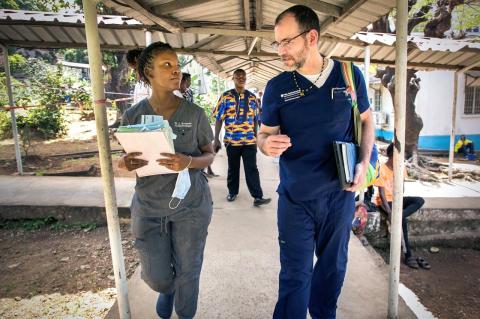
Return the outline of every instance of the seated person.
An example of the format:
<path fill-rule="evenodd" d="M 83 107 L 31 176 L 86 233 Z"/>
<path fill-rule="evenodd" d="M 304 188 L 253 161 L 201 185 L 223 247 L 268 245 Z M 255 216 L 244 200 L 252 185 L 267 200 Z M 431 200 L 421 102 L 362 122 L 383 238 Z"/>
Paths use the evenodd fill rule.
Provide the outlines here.
<path fill-rule="evenodd" d="M 455 153 L 463 153 L 463 157 L 467 157 L 468 154 L 474 154 L 474 145 L 472 141 L 467 139 L 465 135 L 461 135 L 460 139 L 456 144 L 454 149 Z"/>
<path fill-rule="evenodd" d="M 387 214 L 389 223 L 391 220 L 394 176 L 393 171 L 393 142 L 388 146 L 387 151 L 388 161 L 380 166 L 380 177 L 375 181 L 374 185 L 378 187 L 378 193 L 375 199 L 377 206 Z M 424 199 L 420 197 L 407 197 L 403 196 L 403 207 L 402 224 L 404 244 L 405 260 L 405 264 L 410 267 L 416 269 L 420 267 L 428 269 L 431 267 L 425 259 L 421 257 L 415 258 L 412 254 L 408 238 L 408 229 L 407 218 L 414 213 L 424 205 Z M 403 175 L 406 176 L 406 170 Z"/>

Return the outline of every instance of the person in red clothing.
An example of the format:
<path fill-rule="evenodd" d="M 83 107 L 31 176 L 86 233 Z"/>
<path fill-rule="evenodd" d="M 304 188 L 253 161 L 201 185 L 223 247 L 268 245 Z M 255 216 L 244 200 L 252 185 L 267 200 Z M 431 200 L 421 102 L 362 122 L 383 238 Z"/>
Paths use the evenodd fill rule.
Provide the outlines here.
<path fill-rule="evenodd" d="M 380 166 L 380 177 L 375 181 L 374 185 L 378 187 L 378 193 L 375 199 L 377 206 L 387 214 L 389 223 L 391 221 L 393 194 L 393 181 L 394 177 L 393 166 L 393 142 L 387 147 L 387 153 L 388 161 Z M 413 197 L 403 196 L 403 204 L 402 225 L 405 253 L 405 264 L 411 268 L 418 269 L 419 266 L 425 269 L 431 269 L 429 264 L 423 257 L 414 257 L 412 254 L 408 238 L 408 217 L 420 209 L 425 203 L 424 199 L 420 197 Z M 406 170 L 404 173 L 404 178 L 406 175 Z"/>

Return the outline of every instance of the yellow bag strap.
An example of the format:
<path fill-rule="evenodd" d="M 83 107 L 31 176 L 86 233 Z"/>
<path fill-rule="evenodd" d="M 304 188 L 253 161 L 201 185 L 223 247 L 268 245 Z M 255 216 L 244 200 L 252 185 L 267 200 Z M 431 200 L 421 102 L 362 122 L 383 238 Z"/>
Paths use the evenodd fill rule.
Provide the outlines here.
<path fill-rule="evenodd" d="M 361 133 L 362 131 L 360 113 L 358 107 L 356 91 L 354 76 L 353 63 L 348 61 L 346 62 L 341 62 L 342 75 L 346 86 L 346 91 L 350 94 L 352 102 L 353 113 L 354 123 L 354 134 L 356 144 L 361 145 Z"/>

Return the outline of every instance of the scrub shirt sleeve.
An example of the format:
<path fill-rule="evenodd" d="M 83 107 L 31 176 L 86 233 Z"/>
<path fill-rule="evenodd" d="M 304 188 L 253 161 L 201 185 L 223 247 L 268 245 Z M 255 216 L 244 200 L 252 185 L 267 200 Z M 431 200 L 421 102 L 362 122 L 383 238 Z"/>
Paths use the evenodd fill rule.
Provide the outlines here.
<path fill-rule="evenodd" d="M 212 129 L 209 123 L 206 115 L 204 110 L 202 109 L 199 113 L 198 121 L 197 134 L 197 139 L 198 145 L 200 148 L 211 143 L 213 140 L 213 134 Z"/>
<path fill-rule="evenodd" d="M 275 97 L 277 93 L 270 80 L 265 89 L 263 97 L 262 114 L 262 124 L 271 127 L 280 126 L 280 120 L 276 100 L 275 102 Z"/>
<path fill-rule="evenodd" d="M 370 106 L 369 100 L 368 97 L 367 90 L 363 74 L 357 66 L 354 66 L 354 75 L 358 106 L 360 113 L 362 113 L 368 110 Z"/>

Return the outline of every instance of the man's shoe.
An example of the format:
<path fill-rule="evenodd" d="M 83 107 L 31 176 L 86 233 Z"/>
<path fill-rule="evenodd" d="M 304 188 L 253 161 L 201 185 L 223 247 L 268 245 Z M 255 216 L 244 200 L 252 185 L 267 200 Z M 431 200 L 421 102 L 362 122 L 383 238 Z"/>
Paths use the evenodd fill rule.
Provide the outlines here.
<path fill-rule="evenodd" d="M 271 199 L 269 198 L 255 198 L 253 204 L 255 206 L 259 206 L 267 204 L 271 202 Z"/>
<path fill-rule="evenodd" d="M 227 199 L 227 201 L 232 202 L 237 198 L 237 197 L 236 193 L 235 195 L 231 194 L 228 194 Z"/>
<path fill-rule="evenodd" d="M 169 319 L 171 316 L 173 311 L 174 301 L 174 293 L 170 294 L 164 294 L 160 293 L 157 300 L 156 309 L 157 314 L 160 318 L 165 319 Z"/>

